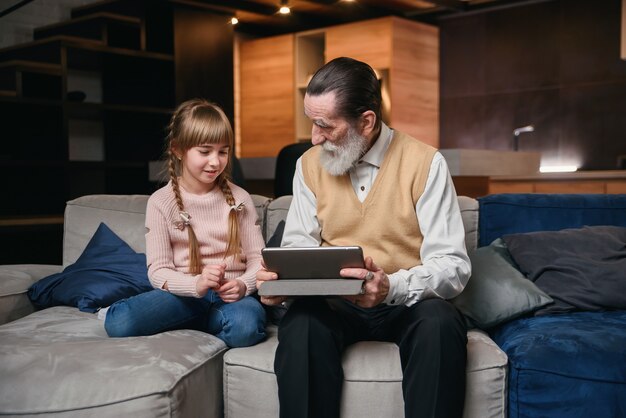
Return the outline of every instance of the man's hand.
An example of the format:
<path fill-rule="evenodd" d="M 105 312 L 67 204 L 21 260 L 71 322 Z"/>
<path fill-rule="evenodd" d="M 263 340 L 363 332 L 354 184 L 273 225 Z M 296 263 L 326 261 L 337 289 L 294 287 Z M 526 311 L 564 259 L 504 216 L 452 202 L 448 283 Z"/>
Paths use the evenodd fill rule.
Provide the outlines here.
<path fill-rule="evenodd" d="M 203 268 L 201 275 L 198 279 L 196 283 L 196 290 L 199 296 L 203 297 L 207 294 L 209 289 L 216 289 L 220 287 L 220 283 L 224 278 L 226 263 L 215 265 L 208 265 Z"/>
<path fill-rule="evenodd" d="M 234 279 L 223 282 L 224 283 L 217 290 L 219 297 L 226 303 L 230 303 L 235 302 L 239 300 L 245 296 L 247 288 L 245 284 L 242 280 L 238 279 Z"/>
<path fill-rule="evenodd" d="M 278 275 L 276 273 L 267 271 L 264 263 L 262 260 L 262 268 L 257 272 L 256 277 L 256 286 L 259 290 L 264 282 L 278 279 Z M 288 298 L 285 296 L 261 296 L 261 303 L 272 306 L 274 305 L 278 305 L 285 301 Z"/>
<path fill-rule="evenodd" d="M 370 308 L 382 303 L 388 294 L 390 286 L 387 274 L 380 268 L 378 268 L 371 257 L 365 257 L 365 269 L 359 268 L 345 268 L 340 271 L 340 276 L 348 278 L 365 279 L 362 289 L 362 294 L 354 296 L 344 296 L 344 298 L 361 307 Z"/>

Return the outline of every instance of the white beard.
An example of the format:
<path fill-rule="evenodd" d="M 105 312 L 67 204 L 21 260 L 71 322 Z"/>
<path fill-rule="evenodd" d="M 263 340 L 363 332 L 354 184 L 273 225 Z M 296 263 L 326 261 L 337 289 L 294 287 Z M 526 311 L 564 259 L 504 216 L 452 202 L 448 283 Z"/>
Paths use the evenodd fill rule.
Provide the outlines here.
<path fill-rule="evenodd" d="M 347 173 L 367 151 L 368 142 L 364 137 L 360 135 L 351 127 L 341 144 L 335 144 L 328 141 L 323 142 L 319 158 L 323 168 L 330 174 L 334 176 L 339 176 Z"/>

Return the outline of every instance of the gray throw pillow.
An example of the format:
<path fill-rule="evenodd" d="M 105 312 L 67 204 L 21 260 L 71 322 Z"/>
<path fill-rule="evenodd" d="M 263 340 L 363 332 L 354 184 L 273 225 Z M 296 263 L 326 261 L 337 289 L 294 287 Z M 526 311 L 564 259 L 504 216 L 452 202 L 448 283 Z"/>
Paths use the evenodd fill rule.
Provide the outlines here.
<path fill-rule="evenodd" d="M 468 326 L 487 329 L 506 321 L 534 311 L 539 308 L 552 303 L 552 299 L 529 280 L 515 267 L 506 247 L 501 239 L 497 239 L 491 245 L 479 248 L 469 254 L 472 265 L 472 274 L 468 283 L 462 293 L 451 301 L 468 320 Z"/>
<path fill-rule="evenodd" d="M 626 228 L 617 226 L 588 226 L 581 228 L 515 234 L 502 236 L 510 252 L 522 272 L 541 289 L 553 298 L 555 303 L 537 311 L 535 315 L 576 311 L 596 311 L 618 309 L 626 309 Z"/>

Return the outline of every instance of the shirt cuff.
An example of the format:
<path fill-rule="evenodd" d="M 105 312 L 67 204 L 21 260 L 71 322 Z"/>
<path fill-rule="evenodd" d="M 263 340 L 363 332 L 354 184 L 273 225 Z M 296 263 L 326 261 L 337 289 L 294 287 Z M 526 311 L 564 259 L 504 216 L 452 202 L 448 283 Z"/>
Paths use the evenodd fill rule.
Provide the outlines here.
<path fill-rule="evenodd" d="M 387 296 L 382 303 L 389 305 L 400 305 L 404 304 L 408 296 L 408 284 L 406 280 L 400 275 L 396 274 L 387 275 L 389 282 L 389 291 Z"/>

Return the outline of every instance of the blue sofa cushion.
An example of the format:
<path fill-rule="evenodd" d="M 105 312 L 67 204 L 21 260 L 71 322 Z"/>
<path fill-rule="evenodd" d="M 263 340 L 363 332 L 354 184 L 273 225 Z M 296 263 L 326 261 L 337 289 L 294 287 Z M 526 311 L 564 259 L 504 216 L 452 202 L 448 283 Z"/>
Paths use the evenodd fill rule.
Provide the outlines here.
<path fill-rule="evenodd" d="M 626 334 L 626 311 L 607 311 L 603 312 L 582 312 L 517 319 L 497 327 L 491 334 L 493 339 L 506 353 L 509 359 L 509 418 L 516 418 L 549 416 L 553 418 L 591 417 L 608 418 L 623 416 L 626 409 Z"/>
<path fill-rule="evenodd" d="M 93 313 L 103 307 L 107 307 L 115 301 L 153 289 L 148 279 L 147 274 L 146 258 L 144 254 L 137 253 L 103 223 L 101 223 L 81 255 L 75 263 L 68 266 L 61 272 L 41 279 L 29 288 L 28 295 L 33 304 L 40 309 L 60 305 L 74 306 L 85 312 Z"/>
<path fill-rule="evenodd" d="M 489 245 L 492 241 L 505 235 L 510 234 L 539 231 L 554 231 L 569 228 L 577 228 L 587 225 L 605 225 L 626 226 L 626 195 L 544 194 L 496 194 L 479 198 L 479 246 Z"/>
<path fill-rule="evenodd" d="M 536 312 L 536 314 L 557 313 L 578 310 L 593 311 L 609 309 L 626 309 L 626 228 L 615 226 L 593 226 L 580 228 L 506 235 L 503 238 L 511 254 L 523 273 L 539 287 L 554 299 L 555 303 Z"/>

